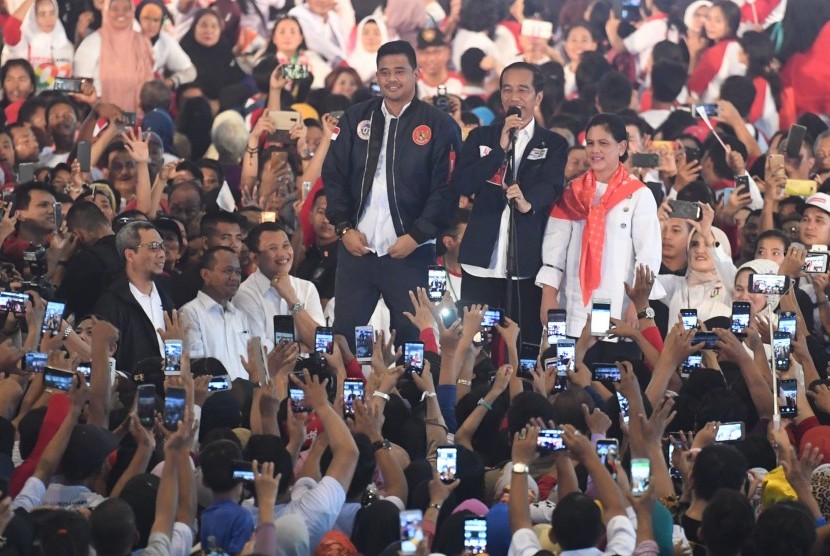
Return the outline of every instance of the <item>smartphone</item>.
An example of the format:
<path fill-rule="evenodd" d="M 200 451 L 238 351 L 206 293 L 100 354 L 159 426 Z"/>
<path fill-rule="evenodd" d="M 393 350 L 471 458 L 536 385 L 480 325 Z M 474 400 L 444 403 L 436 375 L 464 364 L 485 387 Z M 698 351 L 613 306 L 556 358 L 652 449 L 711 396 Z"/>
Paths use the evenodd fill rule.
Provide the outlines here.
<path fill-rule="evenodd" d="M 789 129 L 785 146 L 785 153 L 788 158 L 800 158 L 801 148 L 807 131 L 807 127 L 797 124 L 792 124 Z"/>
<path fill-rule="evenodd" d="M 355 356 L 358 362 L 365 363 L 371 362 L 373 354 L 374 333 L 373 326 L 369 325 L 365 326 L 355 326 Z"/>
<path fill-rule="evenodd" d="M 30 294 L 23 292 L 5 291 L 0 293 L 0 312 L 12 313 L 17 318 L 21 318 L 25 317 L 25 302 L 31 300 Z"/>
<path fill-rule="evenodd" d="M 791 337 L 795 337 L 796 333 L 796 316 L 795 312 L 784 312 L 779 315 L 778 328 L 779 331 L 788 333 Z"/>
<path fill-rule="evenodd" d="M 672 466 L 672 462 L 673 454 L 679 443 L 676 439 L 679 435 L 675 433 L 669 433 L 666 451 L 666 460 L 670 475 L 672 479 L 682 480 L 682 473 L 676 468 Z"/>
<path fill-rule="evenodd" d="M 776 370 L 783 371 L 789 370 L 790 366 L 791 340 L 790 334 L 780 331 L 775 331 L 773 337 L 773 350 Z"/>
<path fill-rule="evenodd" d="M 734 301 L 732 305 L 732 313 L 731 330 L 735 335 L 740 336 L 745 335 L 744 331 L 749 326 L 750 314 L 750 303 L 742 301 Z"/>
<path fill-rule="evenodd" d="M 273 211 L 262 211 L 260 214 L 260 223 L 273 222 L 277 222 L 277 213 Z"/>
<path fill-rule="evenodd" d="M 451 307 L 445 307 L 441 309 L 440 316 L 444 327 L 447 328 L 451 327 L 454 322 L 458 319 L 458 315 L 457 310 Z"/>
<path fill-rule="evenodd" d="M 538 38 L 547 40 L 551 38 L 553 34 L 553 22 L 527 18 L 522 21 L 521 28 L 521 36 Z"/>
<path fill-rule="evenodd" d="M 681 376 L 686 378 L 690 375 L 693 370 L 701 368 L 702 364 L 702 353 L 696 353 L 688 356 L 688 357 L 684 362 L 681 368 Z"/>
<path fill-rule="evenodd" d="M 44 385 L 48 388 L 65 391 L 69 391 L 72 386 L 72 380 L 75 375 L 73 372 L 54 368 L 47 366 L 44 369 Z"/>
<path fill-rule="evenodd" d="M 731 422 L 719 424 L 715 439 L 716 442 L 735 442 L 744 440 L 745 427 L 743 422 Z"/>
<path fill-rule="evenodd" d="M 401 553 L 407 555 L 411 555 L 416 553 L 418 546 L 423 539 L 424 535 L 422 526 L 423 516 L 421 510 L 405 510 L 400 512 L 399 519 L 401 534 Z"/>
<path fill-rule="evenodd" d="M 729 200 L 735 188 L 733 187 L 728 187 L 721 190 L 722 191 L 721 202 L 723 206 L 727 206 L 729 204 Z"/>
<path fill-rule="evenodd" d="M 698 328 L 698 317 L 696 309 L 690 309 L 681 309 L 680 312 L 681 317 L 681 321 L 685 330 L 690 330 Z"/>
<path fill-rule="evenodd" d="M 34 173 L 35 167 L 34 163 L 20 163 L 18 167 L 18 183 L 24 183 L 28 182 L 33 181 L 34 177 Z"/>
<path fill-rule="evenodd" d="M 611 311 L 611 301 L 608 299 L 594 299 L 592 303 L 591 318 L 591 336 L 605 337 L 611 325 L 610 321 Z"/>
<path fill-rule="evenodd" d="M 603 464 L 612 472 L 613 465 L 608 464 L 612 464 L 618 460 L 619 452 L 619 444 L 618 439 L 603 439 L 597 440 L 596 447 L 596 452 Z"/>
<path fill-rule="evenodd" d="M 141 425 L 146 428 L 150 428 L 154 425 L 155 415 L 155 405 L 156 401 L 155 394 L 155 386 L 152 384 L 143 384 L 138 386 L 137 393 L 137 411 L 139 420 Z"/>
<path fill-rule="evenodd" d="M 341 110 L 334 110 L 329 113 L 329 114 L 333 119 L 339 120 L 344 115 L 345 111 Z"/>
<path fill-rule="evenodd" d="M 91 168 L 91 143 L 88 141 L 79 141 L 77 145 L 76 156 L 79 163 L 81 172 L 90 172 Z"/>
<path fill-rule="evenodd" d="M 539 355 L 540 346 L 522 342 L 520 352 L 520 362 L 517 376 L 521 378 L 532 378 L 532 374 L 536 367 L 536 363 Z"/>
<path fill-rule="evenodd" d="M 446 290 L 447 282 L 448 278 L 446 269 L 442 266 L 428 266 L 428 299 L 434 302 L 440 301 L 443 297 Z"/>
<path fill-rule="evenodd" d="M 631 165 L 638 168 L 655 168 L 659 166 L 659 155 L 656 153 L 631 153 Z"/>
<path fill-rule="evenodd" d="M 169 430 L 173 431 L 177 430 L 178 422 L 184 420 L 185 404 L 186 397 L 184 388 L 180 387 L 168 387 L 165 396 L 165 401 L 163 419 L 164 427 Z"/>
<path fill-rule="evenodd" d="M 291 400 L 293 413 L 309 412 L 311 411 L 309 407 L 305 404 L 305 397 L 304 392 L 301 388 L 289 387 L 289 396 Z"/>
<path fill-rule="evenodd" d="M 621 378 L 619 369 L 615 364 L 609 363 L 592 363 L 592 380 L 597 381 L 602 381 L 619 382 Z"/>
<path fill-rule="evenodd" d="M 238 480 L 249 482 L 253 482 L 255 478 L 255 475 L 253 470 L 252 461 L 236 460 L 232 464 L 232 478 Z"/>
<path fill-rule="evenodd" d="M 672 210 L 671 215 L 672 218 L 679 218 L 688 219 L 696 221 L 700 221 L 702 218 L 702 211 L 700 206 L 698 203 L 689 201 L 669 200 L 668 203 Z"/>
<path fill-rule="evenodd" d="M 274 345 L 278 345 L 280 341 L 295 342 L 295 329 L 294 320 L 291 315 L 274 315 L 273 319 L 274 337 Z"/>
<path fill-rule="evenodd" d="M 787 290 L 789 283 L 788 277 L 783 275 L 757 274 L 752 273 L 749 277 L 749 292 L 770 295 L 783 295 Z"/>
<path fill-rule="evenodd" d="M 641 19 L 640 4 L 640 0 L 622 0 L 621 9 L 621 19 L 630 22 L 636 22 Z"/>
<path fill-rule="evenodd" d="M 137 113 L 135 112 L 123 111 L 122 113 L 124 117 L 124 125 L 127 127 L 133 127 L 137 125 Z"/>
<path fill-rule="evenodd" d="M 561 451 L 566 449 L 563 437 L 564 430 L 559 429 L 543 429 L 539 431 L 539 435 L 537 439 L 537 451 L 543 453 Z"/>
<path fill-rule="evenodd" d="M 556 382 L 553 391 L 556 392 L 566 391 L 568 378 L 566 366 L 564 373 L 560 372 L 559 367 L 559 359 L 554 357 L 545 359 L 543 363 L 545 371 L 548 371 L 555 368 L 556 376 Z"/>
<path fill-rule="evenodd" d="M 63 318 L 63 314 L 65 310 L 65 304 L 61 302 L 49 301 L 46 307 L 46 311 L 42 327 L 42 334 L 52 336 L 57 335 L 60 331 L 61 325 Z"/>
<path fill-rule="evenodd" d="M 558 363 L 557 372 L 559 374 L 564 373 L 567 377 L 567 371 L 570 364 L 572 364 L 575 358 L 575 340 L 573 339 L 567 338 L 560 341 L 556 346 Z"/>
<path fill-rule="evenodd" d="M 406 342 L 404 345 L 404 366 L 406 374 L 416 373 L 420 376 L 423 372 L 424 368 L 424 342 Z"/>
<path fill-rule="evenodd" d="M 83 79 L 79 78 L 56 77 L 54 81 L 54 91 L 58 91 L 76 93 L 80 93 L 82 90 Z"/>
<path fill-rule="evenodd" d="M 286 79 L 295 80 L 309 78 L 309 69 L 307 65 L 297 64 L 285 64 L 282 68 L 282 76 Z"/>
<path fill-rule="evenodd" d="M 364 382 L 359 379 L 347 379 L 344 380 L 344 412 L 346 417 L 354 416 L 354 401 L 357 399 L 363 400 L 364 396 Z"/>
<path fill-rule="evenodd" d="M 685 147 L 686 157 L 686 162 L 699 161 L 701 154 L 700 149 L 693 147 Z"/>
<path fill-rule="evenodd" d="M 27 352 L 24 356 L 22 367 L 26 372 L 42 373 L 46 366 L 48 357 L 46 353 L 42 352 Z"/>
<path fill-rule="evenodd" d="M 650 469 L 650 460 L 645 458 L 631 458 L 631 482 L 632 494 L 636 497 L 642 496 L 646 491 L 649 485 Z"/>
<path fill-rule="evenodd" d="M 556 344 L 562 339 L 566 339 L 566 323 L 567 313 L 565 309 L 549 309 L 547 315 L 547 326 L 548 344 L 552 346 Z"/>
<path fill-rule="evenodd" d="M 796 379 L 778 379 L 779 411 L 780 416 L 786 418 L 797 416 L 797 383 Z"/>
<path fill-rule="evenodd" d="M 437 88 L 437 94 L 434 98 L 433 102 L 435 107 L 444 112 L 448 113 L 452 111 L 452 107 L 450 101 L 447 91 L 446 86 L 440 84 Z"/>
<path fill-rule="evenodd" d="M 329 327 L 317 327 L 315 334 L 315 352 L 319 354 L 326 353 L 330 355 L 333 353 L 333 330 Z"/>
<path fill-rule="evenodd" d="M 56 201 L 53 205 L 54 230 L 59 233 L 63 220 L 62 204 Z"/>
<path fill-rule="evenodd" d="M 91 376 L 91 362 L 79 362 L 75 370 L 80 373 L 85 377 L 87 384 L 89 384 Z"/>
<path fill-rule="evenodd" d="M 623 418 L 624 424 L 628 424 L 630 420 L 630 406 L 628 400 L 618 390 L 616 393 L 620 414 Z"/>
<path fill-rule="evenodd" d="M 504 313 L 503 309 L 499 308 L 488 308 L 483 317 L 482 324 L 483 327 L 488 330 L 492 329 L 496 324 L 503 324 L 504 320 Z"/>
<path fill-rule="evenodd" d="M 286 144 L 296 142 L 291 139 L 289 131 L 297 124 L 302 121 L 300 113 L 295 111 L 269 111 L 268 114 L 275 126 L 275 131 L 268 136 L 268 141 Z"/>
<path fill-rule="evenodd" d="M 457 448 L 454 446 L 439 446 L 437 449 L 437 457 L 436 466 L 441 482 L 445 484 L 450 484 L 457 478 Z"/>
<path fill-rule="evenodd" d="M 711 103 L 706 104 L 702 104 L 692 105 L 691 109 L 693 117 L 697 118 L 699 115 L 698 109 L 702 108 L 706 116 L 710 118 L 718 117 L 718 109 L 717 104 Z"/>
<path fill-rule="evenodd" d="M 785 185 L 784 194 L 790 196 L 797 196 L 806 197 L 815 194 L 818 189 L 818 184 L 815 180 L 803 179 L 787 179 Z"/>
<path fill-rule="evenodd" d="M 232 385 L 229 375 L 220 375 L 216 376 L 212 376 L 208 384 L 208 392 L 226 391 L 231 389 Z"/>
<path fill-rule="evenodd" d="M 805 263 L 802 270 L 807 273 L 819 273 L 823 274 L 827 272 L 828 268 L 828 259 L 830 255 L 827 251 L 819 251 L 817 252 L 808 252 L 805 258 Z"/>
<path fill-rule="evenodd" d="M 781 173 L 786 174 L 785 164 L 785 160 L 783 154 L 773 153 L 769 153 L 767 159 L 767 170 L 771 176 L 766 177 L 768 178 L 776 174 Z"/>
<path fill-rule="evenodd" d="M 486 519 L 478 517 L 466 517 L 464 523 L 464 549 L 466 554 L 476 555 L 479 554 L 487 554 L 487 523 Z"/>
<path fill-rule="evenodd" d="M 735 182 L 735 194 L 740 196 L 749 193 L 749 175 L 743 175 L 741 176 L 736 176 L 734 180 Z"/>
<path fill-rule="evenodd" d="M 692 344 L 704 343 L 705 344 L 703 349 L 708 350 L 717 350 L 716 342 L 720 339 L 716 334 L 712 332 L 699 331 L 694 334 Z"/>
<path fill-rule="evenodd" d="M 164 345 L 164 374 L 167 376 L 177 376 L 181 374 L 181 362 L 183 351 L 183 344 L 181 340 L 165 340 Z"/>

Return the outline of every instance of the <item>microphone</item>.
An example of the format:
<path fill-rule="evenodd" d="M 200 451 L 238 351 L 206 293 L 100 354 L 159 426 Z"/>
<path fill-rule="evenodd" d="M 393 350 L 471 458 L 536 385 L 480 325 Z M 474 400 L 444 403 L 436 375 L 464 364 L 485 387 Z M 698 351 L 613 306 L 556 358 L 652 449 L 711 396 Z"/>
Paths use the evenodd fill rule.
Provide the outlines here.
<path fill-rule="evenodd" d="M 515 147 L 516 129 L 509 129 L 509 147 L 505 155 L 507 162 L 506 170 L 512 173 L 514 168 L 514 161 L 513 159 Z M 522 116 L 522 111 L 521 107 L 511 105 L 505 113 L 505 119 L 510 116 Z M 515 207 L 515 199 L 510 199 L 508 202 L 512 210 Z"/>
<path fill-rule="evenodd" d="M 511 116 L 517 116 L 522 117 L 522 111 L 521 107 L 516 106 L 512 106 L 508 108 L 505 114 L 505 119 Z M 514 140 L 516 131 L 515 129 L 511 129 L 509 133 L 510 135 L 510 139 L 511 145 Z"/>

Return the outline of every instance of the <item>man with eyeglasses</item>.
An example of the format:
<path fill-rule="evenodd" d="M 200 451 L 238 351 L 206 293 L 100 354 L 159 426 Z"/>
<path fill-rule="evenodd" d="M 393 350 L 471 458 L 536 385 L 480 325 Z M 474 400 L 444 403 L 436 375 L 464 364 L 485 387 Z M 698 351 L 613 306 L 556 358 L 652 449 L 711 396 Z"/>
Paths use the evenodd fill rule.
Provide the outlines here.
<path fill-rule="evenodd" d="M 204 284 L 195 299 L 181 307 L 181 315 L 186 323 L 186 341 L 192 358 L 211 357 L 218 359 L 225 365 L 231 380 L 249 377 L 239 361 L 241 356 L 247 358 L 247 343 L 251 336 L 249 323 L 246 314 L 234 306 L 231 301 L 238 291 L 241 280 L 241 268 L 238 256 L 231 247 L 217 246 L 208 249 L 203 256 L 200 266 L 200 275 Z"/>
<path fill-rule="evenodd" d="M 155 281 L 163 274 L 165 257 L 161 236 L 151 222 L 135 221 L 124 226 L 116 236 L 116 249 L 124 261 L 124 276 L 113 282 L 97 301 L 93 311 L 117 327 L 122 336 L 116 356 L 117 369 L 132 373 L 136 363 L 144 358 L 161 356 L 164 352 L 164 340 L 179 338 L 181 331 L 178 326 L 178 319 L 169 295 Z M 172 311 L 170 319 L 172 325 L 167 329 L 165 311 Z"/>
<path fill-rule="evenodd" d="M 820 185 L 830 178 L 830 130 L 819 134 L 814 144 L 815 158 L 815 174 L 814 178 Z"/>

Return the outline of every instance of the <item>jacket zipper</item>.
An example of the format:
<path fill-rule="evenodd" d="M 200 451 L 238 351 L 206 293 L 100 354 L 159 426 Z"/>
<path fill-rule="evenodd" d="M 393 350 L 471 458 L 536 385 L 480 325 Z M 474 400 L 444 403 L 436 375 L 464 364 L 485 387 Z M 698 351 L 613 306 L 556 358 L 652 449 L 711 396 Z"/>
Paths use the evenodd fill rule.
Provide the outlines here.
<path fill-rule="evenodd" d="M 395 207 L 400 225 L 401 234 L 406 234 L 398 205 L 397 197 L 397 193 L 395 183 L 395 162 L 396 158 L 397 134 L 400 124 L 400 120 L 399 120 L 393 139 L 392 176 L 392 183 L 393 195 Z"/>
<path fill-rule="evenodd" d="M 357 213 L 355 217 L 355 226 L 356 226 L 361 214 L 363 205 L 365 199 L 364 192 L 364 185 L 366 181 L 366 174 L 368 167 L 368 161 L 371 145 L 371 131 L 373 127 L 374 111 L 370 116 L 370 136 L 367 140 L 367 145 L 366 154 L 364 162 L 364 171 L 361 182 L 360 201 Z"/>

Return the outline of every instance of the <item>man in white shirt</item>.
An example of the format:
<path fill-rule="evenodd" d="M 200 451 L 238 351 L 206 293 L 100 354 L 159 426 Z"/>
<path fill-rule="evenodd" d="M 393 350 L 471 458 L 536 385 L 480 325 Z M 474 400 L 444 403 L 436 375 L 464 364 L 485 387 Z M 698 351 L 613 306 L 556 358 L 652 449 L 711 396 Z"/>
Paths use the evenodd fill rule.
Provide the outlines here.
<path fill-rule="evenodd" d="M 183 306 L 181 312 L 186 323 L 186 340 L 191 358 L 213 357 L 221 361 L 226 368 L 231 379 L 248 377 L 240 362 L 240 356 L 247 357 L 247 344 L 250 337 L 250 328 L 246 314 L 235 307 L 231 301 L 238 291 L 241 280 L 241 268 L 237 254 L 229 247 L 219 246 L 208 249 L 203 256 L 200 266 L 200 275 L 203 281 L 203 285 L 196 298 Z"/>
<path fill-rule="evenodd" d="M 345 59 L 345 47 L 344 26 L 339 15 L 334 9 L 334 2 L 330 0 L 308 0 L 308 1 L 291 9 L 289 15 L 295 17 L 300 23 L 307 48 L 322 56 L 330 65 L 335 66 Z"/>
<path fill-rule="evenodd" d="M 274 333 L 273 316 L 278 315 L 293 315 L 295 326 L 295 337 L 307 346 L 313 347 L 316 328 L 325 322 L 318 292 L 311 282 L 289 275 L 293 261 L 293 250 L 288 234 L 279 223 L 267 222 L 254 227 L 249 233 L 246 240 L 252 257 L 258 268 L 239 288 L 233 303 L 247 315 L 251 334 L 260 337 L 266 346 L 273 343 Z"/>
<path fill-rule="evenodd" d="M 420 31 L 417 38 L 417 54 L 418 66 L 421 71 L 418 84 L 420 98 L 433 97 L 437 95 L 439 86 L 446 86 L 446 94 L 458 95 L 462 94 L 464 83 L 463 77 L 456 73 L 449 70 L 450 48 L 446 43 L 444 34 L 438 28 L 427 28 Z"/>

